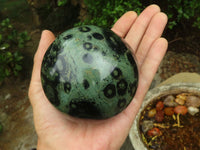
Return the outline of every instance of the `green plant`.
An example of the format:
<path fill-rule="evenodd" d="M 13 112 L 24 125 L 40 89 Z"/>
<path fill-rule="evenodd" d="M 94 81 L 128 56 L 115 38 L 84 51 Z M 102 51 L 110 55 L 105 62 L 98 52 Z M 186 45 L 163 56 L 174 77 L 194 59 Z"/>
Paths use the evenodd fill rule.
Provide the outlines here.
<path fill-rule="evenodd" d="M 69 1 L 67 0 L 57 0 L 57 5 L 59 6 L 63 6 Z"/>
<path fill-rule="evenodd" d="M 193 25 L 194 27 L 198 27 L 200 30 L 200 16 L 198 17 L 197 18 Z"/>
<path fill-rule="evenodd" d="M 193 24 L 193 26 L 198 27 L 200 30 L 200 5 L 199 0 L 194 0 L 190 1 L 186 0 L 175 0 L 177 1 L 171 0 L 160 1 L 158 0 L 151 0 L 147 1 L 143 0 L 109 0 L 111 1 L 104 0 L 100 0 L 96 1 L 92 0 L 84 0 L 84 2 L 87 7 L 87 17 L 84 21 L 77 24 L 75 25 L 90 24 L 97 25 L 99 26 L 110 27 L 115 23 L 118 18 L 126 12 L 131 10 L 135 11 L 139 14 L 143 9 L 149 5 L 154 3 L 158 4 L 161 8 L 161 10 L 167 14 L 169 19 L 168 26 L 169 29 L 171 29 L 178 24 L 184 24 L 186 20 L 190 20 Z"/>
<path fill-rule="evenodd" d="M 3 20 L 0 23 L 0 81 L 1 81 L 5 78 L 11 75 L 15 75 L 17 76 L 20 70 L 21 72 L 22 68 L 22 63 L 23 57 L 20 51 L 25 45 L 26 41 L 30 40 L 30 37 L 26 31 L 19 33 L 17 31 L 10 22 L 10 19 L 8 18 Z"/>
<path fill-rule="evenodd" d="M 126 12 L 129 11 L 134 10 L 138 13 L 140 13 L 143 8 L 143 7 L 140 1 L 136 0 L 113 0 L 109 1 L 105 0 L 100 0 L 96 1 L 92 0 L 84 0 L 85 5 L 87 6 L 88 16 L 83 22 L 81 22 L 78 24 L 77 25 L 87 24 L 91 24 L 106 27 L 111 27 L 117 20 L 122 15 Z"/>
<path fill-rule="evenodd" d="M 160 4 L 163 8 L 164 7 L 169 19 L 168 27 L 171 29 L 176 25 L 179 23 L 180 23 L 184 24 L 185 20 L 189 20 L 193 21 L 193 26 L 198 27 L 200 30 L 200 5 L 199 0 L 194 0 L 190 1 L 186 0 L 175 0 L 177 1 L 172 0 L 168 0 L 167 3 L 167 4 L 161 2 Z M 166 6 L 163 6 L 164 5 Z"/>

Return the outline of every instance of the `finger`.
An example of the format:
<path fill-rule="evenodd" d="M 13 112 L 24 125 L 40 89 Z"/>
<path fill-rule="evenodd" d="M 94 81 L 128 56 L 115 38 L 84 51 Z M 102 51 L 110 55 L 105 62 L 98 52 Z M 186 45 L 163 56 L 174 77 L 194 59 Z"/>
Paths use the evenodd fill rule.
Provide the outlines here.
<path fill-rule="evenodd" d="M 147 54 L 153 42 L 161 36 L 165 27 L 167 22 L 167 18 L 166 14 L 162 13 L 157 13 L 152 19 L 144 35 L 140 44 L 136 53 L 136 57 L 138 62 L 139 68 L 143 62 L 144 61 Z"/>
<path fill-rule="evenodd" d="M 45 29 L 42 33 L 40 41 L 38 48 L 34 57 L 34 62 L 32 76 L 32 80 L 35 81 L 40 81 L 40 76 L 41 66 L 44 55 L 46 51 L 50 45 L 55 39 L 55 38 L 54 34 L 50 31 L 46 30 Z"/>
<path fill-rule="evenodd" d="M 111 30 L 117 34 L 119 36 L 123 38 L 125 37 L 129 30 L 132 25 L 137 17 L 137 13 L 133 11 L 130 11 L 126 13 L 121 17 L 120 18 L 114 25 Z"/>
<path fill-rule="evenodd" d="M 52 32 L 45 30 L 44 32 L 43 30 L 41 37 L 37 52 L 36 53 L 34 57 L 34 62 L 32 74 L 29 90 L 29 95 L 30 101 L 33 107 L 38 103 L 42 102 L 44 101 L 39 101 L 41 98 L 45 97 L 43 93 L 41 82 L 40 76 L 42 60 L 45 53 L 50 44 L 52 43 L 55 38 Z"/>
<path fill-rule="evenodd" d="M 166 52 L 168 45 L 168 43 L 166 39 L 164 38 L 159 38 L 154 42 L 147 55 L 139 71 L 140 79 L 139 84 L 144 87 L 140 88 L 140 87 L 137 88 L 145 91 L 147 91 L 150 86 L 151 83 L 153 79 L 164 56 Z"/>
<path fill-rule="evenodd" d="M 134 53 L 135 53 L 136 50 L 146 30 L 146 29 L 148 26 L 153 16 L 159 12 L 160 12 L 160 8 L 156 5 L 151 5 L 147 7 L 139 16 L 135 21 L 134 24 L 133 24 L 125 38 L 126 42 L 130 45 Z"/>
<path fill-rule="evenodd" d="M 152 46 L 144 62 L 141 67 L 139 77 L 139 82 L 137 90 L 134 98 L 130 104 L 125 111 L 126 115 L 133 121 L 136 115 L 139 110 L 145 96 L 149 88 L 151 83 L 158 68 L 166 52 L 168 44 L 167 40 L 163 38 L 160 38 L 156 40 Z"/>

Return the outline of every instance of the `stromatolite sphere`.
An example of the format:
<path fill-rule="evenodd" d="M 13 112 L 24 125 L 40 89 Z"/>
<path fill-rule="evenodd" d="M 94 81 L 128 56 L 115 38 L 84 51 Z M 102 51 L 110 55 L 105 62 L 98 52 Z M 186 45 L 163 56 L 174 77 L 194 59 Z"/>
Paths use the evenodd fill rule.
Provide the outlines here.
<path fill-rule="evenodd" d="M 138 72 L 136 63 L 131 53 L 131 52 L 120 38 L 110 30 L 90 25 L 84 25 L 86 26 L 76 27 L 66 31 L 58 36 L 48 49 L 43 60 L 41 72 L 42 86 L 47 97 L 52 104 L 61 111 L 75 117 L 98 119 L 103 119 L 111 117 L 119 113 L 126 108 L 133 98 L 134 95 L 137 88 L 138 78 Z"/>

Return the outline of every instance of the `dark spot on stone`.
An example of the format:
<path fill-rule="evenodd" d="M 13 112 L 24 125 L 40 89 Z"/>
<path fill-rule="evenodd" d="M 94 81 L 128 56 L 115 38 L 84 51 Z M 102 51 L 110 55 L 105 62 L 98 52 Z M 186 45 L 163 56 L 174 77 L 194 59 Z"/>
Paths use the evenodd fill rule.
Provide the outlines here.
<path fill-rule="evenodd" d="M 92 48 L 92 44 L 88 42 L 86 42 L 83 44 L 83 48 L 87 50 L 91 50 Z"/>
<path fill-rule="evenodd" d="M 114 84 L 108 84 L 104 89 L 103 91 L 105 96 L 108 98 L 113 98 L 116 94 L 116 89 Z"/>
<path fill-rule="evenodd" d="M 54 76 L 54 81 L 55 83 L 59 83 L 60 81 L 60 75 L 56 70 L 53 76 Z"/>
<path fill-rule="evenodd" d="M 43 71 L 43 70 L 42 68 L 41 74 L 42 84 L 44 87 L 42 88 L 47 88 L 47 85 L 50 85 L 50 87 L 56 87 L 59 82 L 56 78 L 56 75 L 55 74 L 51 75 L 48 74 L 47 76 L 47 73 Z"/>
<path fill-rule="evenodd" d="M 60 50 L 60 46 L 59 48 L 58 44 L 53 44 L 52 49 L 51 50 L 55 52 L 56 50 L 56 52 Z"/>
<path fill-rule="evenodd" d="M 92 38 L 93 37 L 89 35 L 88 37 L 87 35 L 88 40 L 91 40 Z"/>
<path fill-rule="evenodd" d="M 130 51 L 129 53 L 128 51 L 127 56 L 127 57 L 129 61 L 132 65 L 135 65 L 135 62 L 133 57 Z"/>
<path fill-rule="evenodd" d="M 46 82 L 48 86 L 43 85 L 43 89 L 46 94 L 47 97 L 52 104 L 56 106 L 60 105 L 60 102 L 58 98 L 58 93 L 56 89 L 55 91 L 53 87 L 55 87 L 55 85 L 51 85 L 51 83 L 47 81 Z"/>
<path fill-rule="evenodd" d="M 137 85 L 137 81 L 134 82 L 129 84 L 129 86 L 128 93 L 133 97 L 135 95 L 137 88 L 136 89 Z"/>
<path fill-rule="evenodd" d="M 114 69 L 111 73 L 111 76 L 115 79 L 119 79 L 122 75 L 122 71 L 117 67 L 115 68 Z"/>
<path fill-rule="evenodd" d="M 74 36 L 71 34 L 69 35 L 65 35 L 67 36 L 63 37 L 64 40 L 68 40 L 72 38 Z"/>
<path fill-rule="evenodd" d="M 86 118 L 97 119 L 102 117 L 101 113 L 100 112 L 95 103 L 96 102 L 94 102 L 90 99 L 73 99 L 70 103 L 69 105 L 70 107 L 69 113 L 70 115 L 82 118 Z"/>
<path fill-rule="evenodd" d="M 138 71 L 136 63 L 134 63 L 136 64 L 132 66 L 134 67 L 133 70 L 134 68 L 135 78 L 138 79 Z"/>
<path fill-rule="evenodd" d="M 84 54 L 82 58 L 85 63 L 91 64 L 93 62 L 93 58 L 91 54 L 87 53 L 88 54 Z"/>
<path fill-rule="evenodd" d="M 125 45 L 120 38 L 121 37 L 118 37 L 115 33 L 110 30 L 105 30 L 107 29 L 103 30 L 103 33 L 105 37 L 106 41 L 110 48 L 118 54 L 124 54 L 127 50 L 126 46 Z"/>
<path fill-rule="evenodd" d="M 128 84 L 127 84 L 126 80 L 122 79 L 117 83 L 117 93 L 120 95 L 124 95 L 126 92 Z"/>
<path fill-rule="evenodd" d="M 60 42 L 57 40 L 53 42 L 49 47 L 46 52 L 43 60 L 43 64 L 44 64 L 49 68 L 53 67 L 54 66 L 56 61 L 57 61 L 57 57 L 60 52 L 61 48 L 60 46 Z"/>
<path fill-rule="evenodd" d="M 126 99 L 119 99 L 118 104 L 118 108 L 120 108 L 120 109 L 125 107 L 126 105 Z"/>
<path fill-rule="evenodd" d="M 102 51 L 102 56 L 106 56 L 106 52 L 104 51 Z"/>
<path fill-rule="evenodd" d="M 89 82 L 85 79 L 84 78 L 83 85 L 85 89 L 88 89 L 90 85 L 89 86 Z"/>
<path fill-rule="evenodd" d="M 94 48 L 94 51 L 98 51 L 99 50 L 98 47 L 94 46 L 93 50 Z"/>
<path fill-rule="evenodd" d="M 95 39 L 102 40 L 104 39 L 103 35 L 102 35 L 98 33 L 94 33 L 92 34 Z"/>
<path fill-rule="evenodd" d="M 120 54 L 113 54 L 113 56 L 115 59 L 119 61 L 120 56 L 118 55 Z"/>
<path fill-rule="evenodd" d="M 45 68 L 43 69 L 47 70 L 52 67 L 54 66 L 55 62 L 53 56 L 52 58 L 50 54 L 49 56 L 47 51 L 46 56 L 46 58 L 45 56 L 42 63 L 45 65 Z"/>
<path fill-rule="evenodd" d="M 54 47 L 52 43 L 49 48 L 48 48 L 46 52 L 42 63 L 47 65 L 49 69 L 50 68 L 53 67 L 56 61 L 56 60 L 52 54 L 51 55 L 51 51 L 53 48 Z M 55 54 L 57 54 L 56 52 Z"/>
<path fill-rule="evenodd" d="M 64 85 L 64 91 L 68 94 L 71 90 L 71 84 L 69 82 L 65 82 Z"/>
<path fill-rule="evenodd" d="M 83 26 L 78 28 L 80 32 L 89 32 L 91 29 L 90 28 L 86 26 Z"/>

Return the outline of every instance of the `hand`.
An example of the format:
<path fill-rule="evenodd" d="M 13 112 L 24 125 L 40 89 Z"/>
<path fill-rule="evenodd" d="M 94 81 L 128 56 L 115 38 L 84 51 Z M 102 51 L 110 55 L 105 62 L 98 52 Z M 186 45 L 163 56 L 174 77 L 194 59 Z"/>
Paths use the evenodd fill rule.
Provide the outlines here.
<path fill-rule="evenodd" d="M 43 91 L 40 77 L 41 65 L 43 57 L 48 47 L 55 39 L 54 35 L 49 31 L 43 31 L 38 49 L 35 55 L 32 76 L 29 91 L 29 97 L 33 108 L 35 128 L 38 136 L 38 150 L 111 150 L 115 150 L 120 148 L 127 136 L 136 115 L 148 90 L 154 76 L 162 59 L 164 56 L 168 45 L 165 39 L 160 37 L 164 29 L 167 22 L 167 16 L 163 13 L 160 12 L 160 8 L 155 5 L 151 5 L 144 10 L 139 16 L 133 11 L 125 13 L 115 24 L 112 29 L 117 34 L 124 39 L 131 47 L 137 59 L 139 71 L 139 85 L 135 96 L 129 106 L 119 114 L 111 118 L 104 120 L 95 120 L 74 118 L 59 111 L 48 101 Z"/>

